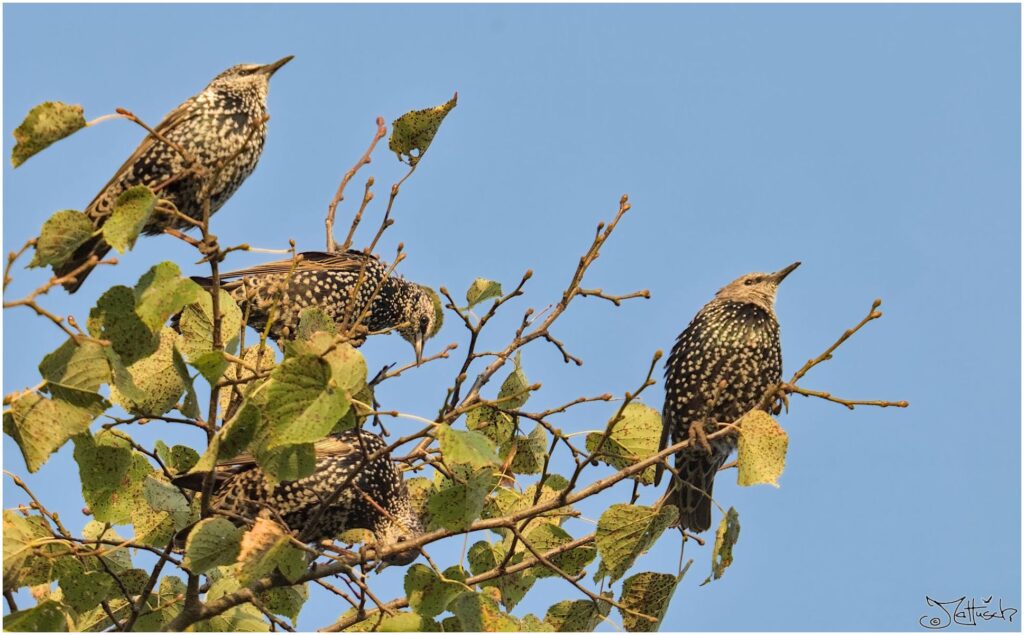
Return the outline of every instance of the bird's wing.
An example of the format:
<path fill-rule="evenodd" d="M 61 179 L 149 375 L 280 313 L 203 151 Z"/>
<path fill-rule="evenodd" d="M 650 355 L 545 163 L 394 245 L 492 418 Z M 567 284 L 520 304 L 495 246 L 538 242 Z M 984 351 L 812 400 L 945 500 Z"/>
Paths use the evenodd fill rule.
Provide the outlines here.
<path fill-rule="evenodd" d="M 291 258 L 262 264 L 221 274 L 221 280 L 229 280 L 252 276 L 287 273 L 293 270 L 293 265 L 296 271 L 357 271 L 368 263 L 378 261 L 377 257 L 355 250 L 337 253 L 321 252 L 300 252 L 301 259 L 296 265 Z"/>
<path fill-rule="evenodd" d="M 114 174 L 108 182 L 100 189 L 98 193 L 85 209 L 92 209 L 108 189 L 121 178 L 125 171 L 156 144 L 164 144 L 152 134 L 148 134 L 136 149 Z M 178 106 L 164 117 L 164 118 L 153 130 L 163 136 L 195 115 L 195 110 L 189 107 L 192 102 L 191 98 Z"/>

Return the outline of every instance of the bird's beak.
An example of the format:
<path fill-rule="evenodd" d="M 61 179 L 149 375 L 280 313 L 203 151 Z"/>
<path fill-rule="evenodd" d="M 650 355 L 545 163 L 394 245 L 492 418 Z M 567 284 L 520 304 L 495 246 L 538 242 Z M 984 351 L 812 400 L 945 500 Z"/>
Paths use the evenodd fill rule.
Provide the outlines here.
<path fill-rule="evenodd" d="M 268 77 L 273 75 L 276 71 L 293 59 L 294 57 L 293 55 L 289 55 L 273 63 L 266 65 L 262 68 L 262 72 L 268 75 Z"/>
<path fill-rule="evenodd" d="M 414 337 L 413 346 L 415 353 L 416 364 L 419 365 L 422 361 L 422 356 L 424 345 L 424 338 L 422 334 L 418 334 Z"/>
<path fill-rule="evenodd" d="M 776 284 L 780 283 L 793 271 L 800 266 L 801 262 L 797 261 L 786 267 L 772 274 L 772 278 L 774 278 Z"/>

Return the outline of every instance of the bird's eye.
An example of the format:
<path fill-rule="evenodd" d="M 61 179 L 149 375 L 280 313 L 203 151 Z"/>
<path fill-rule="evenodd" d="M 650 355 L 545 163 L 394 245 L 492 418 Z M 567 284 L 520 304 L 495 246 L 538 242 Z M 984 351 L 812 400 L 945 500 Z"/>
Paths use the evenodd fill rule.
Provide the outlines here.
<path fill-rule="evenodd" d="M 429 323 L 429 319 L 426 317 L 421 317 L 419 323 L 419 327 L 421 332 L 426 333 L 428 329 Z"/>
<path fill-rule="evenodd" d="M 406 536 L 402 535 L 403 536 L 399 536 L 396 541 L 398 543 L 402 543 L 407 541 L 408 539 Z"/>
<path fill-rule="evenodd" d="M 753 278 L 748 278 L 744 283 L 744 285 L 749 286 L 753 285 L 755 283 L 755 279 Z"/>

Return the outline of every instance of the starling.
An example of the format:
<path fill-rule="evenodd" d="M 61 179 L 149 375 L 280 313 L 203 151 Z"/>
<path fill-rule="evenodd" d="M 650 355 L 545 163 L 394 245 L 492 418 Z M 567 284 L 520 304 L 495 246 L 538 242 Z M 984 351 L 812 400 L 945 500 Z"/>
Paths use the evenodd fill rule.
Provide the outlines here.
<path fill-rule="evenodd" d="M 265 117 L 269 78 L 293 57 L 289 56 L 268 65 L 243 64 L 231 67 L 212 80 L 206 88 L 171 111 L 154 129 L 159 135 L 187 152 L 213 180 L 209 185 L 210 213 L 216 212 L 232 195 L 255 168 L 263 150 L 266 134 Z M 154 189 L 160 198 L 170 203 L 181 213 L 193 219 L 202 220 L 204 203 L 201 193 L 203 178 L 190 170 L 182 153 L 150 133 L 87 207 L 85 212 L 98 230 L 108 219 L 120 194 L 133 186 L 144 185 Z M 66 275 L 83 264 L 93 255 L 102 258 L 111 248 L 100 236 L 95 236 L 79 247 L 68 261 L 54 270 L 58 276 Z M 167 228 L 190 228 L 191 224 L 173 215 L 156 211 L 143 230 L 146 235 L 157 235 Z M 90 269 L 80 273 L 75 281 L 63 286 L 73 294 L 90 273 Z"/>
<path fill-rule="evenodd" d="M 773 308 L 778 284 L 801 263 L 797 262 L 774 273 L 749 273 L 726 285 L 700 311 L 678 338 L 666 363 L 665 395 L 661 449 L 689 438 L 695 442 L 674 457 L 679 479 L 674 479 L 667 495 L 679 509 L 679 526 L 697 533 L 707 530 L 711 523 L 711 496 L 715 475 L 736 445 L 735 435 L 726 435 L 708 442 L 704 434 L 715 430 L 714 422 L 733 422 L 757 405 L 771 385 L 780 382 L 782 369 L 779 325 Z M 659 483 L 662 469 L 659 465 L 655 484 Z"/>
<path fill-rule="evenodd" d="M 440 299 L 432 289 L 407 281 L 396 275 L 388 275 L 389 267 L 375 257 L 356 250 L 336 253 L 304 252 L 296 265 L 291 259 L 268 263 L 221 275 L 221 288 L 230 293 L 246 315 L 248 325 L 259 331 L 265 328 L 271 308 L 276 304 L 270 335 L 277 340 L 295 337 L 301 310 L 315 306 L 340 325 L 353 320 L 365 311 L 361 324 L 371 333 L 394 329 L 413 345 L 417 361 L 421 359 L 424 342 L 438 332 L 443 321 Z M 193 277 L 194 281 L 207 288 L 212 284 L 209 278 Z"/>
<path fill-rule="evenodd" d="M 316 460 L 313 474 L 301 479 L 270 484 L 252 457 L 245 456 L 219 464 L 216 470 L 214 492 L 210 507 L 213 512 L 241 524 L 263 517 L 285 525 L 287 529 L 305 537 L 310 543 L 333 539 L 349 529 L 364 529 L 372 531 L 377 546 L 397 544 L 416 537 L 423 532 L 421 520 L 412 507 L 408 490 L 399 470 L 386 453 L 368 463 L 364 460 L 386 448 L 388 444 L 380 437 L 364 430 L 351 430 L 331 435 L 315 445 Z M 188 489 L 201 490 L 205 474 L 197 473 L 179 477 L 174 483 Z M 417 556 L 417 551 L 413 550 L 395 554 L 386 560 L 387 564 L 409 565 Z M 321 503 L 334 496 L 340 486 L 341 491 L 332 504 L 321 513 Z M 308 528 L 318 514 L 322 514 L 314 530 Z"/>

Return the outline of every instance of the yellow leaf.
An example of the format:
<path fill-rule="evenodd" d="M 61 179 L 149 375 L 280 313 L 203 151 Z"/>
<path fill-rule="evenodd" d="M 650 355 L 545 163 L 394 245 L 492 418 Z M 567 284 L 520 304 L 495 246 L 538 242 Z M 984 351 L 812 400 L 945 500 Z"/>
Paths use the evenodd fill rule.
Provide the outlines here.
<path fill-rule="evenodd" d="M 759 484 L 770 484 L 778 488 L 778 480 L 783 471 L 788 444 L 788 435 L 770 415 L 757 409 L 746 414 L 738 423 L 740 434 L 738 444 L 738 470 L 737 483 L 742 486 L 749 486 Z"/>

